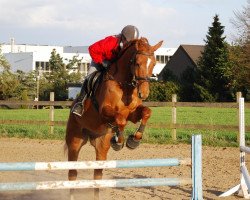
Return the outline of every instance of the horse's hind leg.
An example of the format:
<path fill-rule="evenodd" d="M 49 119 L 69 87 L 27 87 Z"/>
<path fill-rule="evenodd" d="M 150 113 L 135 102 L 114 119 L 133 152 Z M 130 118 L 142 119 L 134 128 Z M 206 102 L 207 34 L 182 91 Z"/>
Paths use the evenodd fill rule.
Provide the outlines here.
<path fill-rule="evenodd" d="M 150 118 L 151 114 L 151 109 L 150 109 L 147 107 L 143 106 L 139 106 L 136 110 L 136 111 L 130 114 L 128 118 L 128 120 L 134 123 L 136 123 L 141 120 L 141 122 L 139 127 L 134 134 L 129 136 L 126 143 L 127 147 L 132 148 L 130 149 L 135 149 L 139 144 L 139 143 L 142 138 L 143 133 L 148 120 Z"/>

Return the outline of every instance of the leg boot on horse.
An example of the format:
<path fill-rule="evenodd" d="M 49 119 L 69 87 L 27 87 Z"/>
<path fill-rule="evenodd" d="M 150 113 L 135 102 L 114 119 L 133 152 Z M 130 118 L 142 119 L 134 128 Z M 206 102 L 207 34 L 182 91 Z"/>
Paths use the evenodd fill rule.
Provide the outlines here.
<path fill-rule="evenodd" d="M 134 123 L 137 123 L 141 118 L 141 122 L 139 127 L 135 133 L 131 135 L 130 134 L 127 140 L 126 145 L 126 146 L 131 149 L 134 149 L 138 147 L 142 138 L 143 133 L 148 120 L 150 118 L 152 110 L 147 107 L 143 106 L 139 106 L 136 110 L 135 112 L 131 113 L 130 117 L 129 115 L 129 120 Z"/>

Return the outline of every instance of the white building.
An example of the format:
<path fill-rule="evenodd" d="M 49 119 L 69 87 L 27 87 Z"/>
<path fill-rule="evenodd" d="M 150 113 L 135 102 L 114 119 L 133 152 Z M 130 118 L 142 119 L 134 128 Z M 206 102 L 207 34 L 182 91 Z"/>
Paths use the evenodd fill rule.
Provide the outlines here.
<path fill-rule="evenodd" d="M 164 47 L 157 49 L 155 52 L 155 54 L 157 63 L 153 70 L 153 77 L 154 75 L 157 79 L 157 77 L 160 73 L 171 58 L 177 49 L 178 48 L 165 48 Z"/>
<path fill-rule="evenodd" d="M 4 56 L 10 64 L 11 68 L 11 71 L 15 72 L 15 71 L 19 70 L 27 72 L 34 70 L 39 70 L 42 72 L 50 72 L 49 65 L 49 60 L 51 56 L 51 53 L 54 49 L 63 59 L 64 63 L 68 63 L 71 58 L 75 57 L 80 60 L 81 58 L 81 63 L 78 67 L 77 65 L 75 70 L 79 70 L 84 76 L 87 74 L 88 66 L 91 60 L 90 55 L 86 52 L 76 52 L 74 53 L 70 52 L 71 47 L 54 46 L 44 45 L 36 45 L 18 44 L 14 44 L 14 41 L 12 40 L 11 44 L 2 44 L 1 49 Z M 87 47 L 82 47 L 85 48 Z"/>
<path fill-rule="evenodd" d="M 11 70 L 14 72 L 18 70 L 22 71 L 27 72 L 34 70 L 41 70 L 41 72 L 50 72 L 49 65 L 49 60 L 52 52 L 54 48 L 58 54 L 59 53 L 62 58 L 67 65 L 68 60 L 72 59 L 75 56 L 82 60 L 80 66 L 76 66 L 75 70 L 79 70 L 84 76 L 87 74 L 88 67 L 90 62 L 91 62 L 91 58 L 88 52 L 88 46 L 60 46 L 38 45 L 16 44 L 15 45 L 13 37 L 10 44 L 2 44 L 1 46 L 2 52 L 5 57 L 11 65 Z M 157 63 L 153 71 L 153 75 L 157 80 L 157 76 L 162 70 L 171 57 L 178 48 L 159 48 L 155 53 Z"/>

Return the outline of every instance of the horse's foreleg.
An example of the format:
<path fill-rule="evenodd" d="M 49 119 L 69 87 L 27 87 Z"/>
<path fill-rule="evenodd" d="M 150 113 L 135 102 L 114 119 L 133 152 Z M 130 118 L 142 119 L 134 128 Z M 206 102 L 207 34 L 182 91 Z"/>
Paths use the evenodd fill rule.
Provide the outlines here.
<path fill-rule="evenodd" d="M 124 129 L 127 123 L 126 118 L 128 116 L 125 116 L 121 114 L 116 114 L 115 118 L 115 122 L 116 124 L 114 128 L 113 126 L 113 130 L 116 134 L 112 137 L 111 141 L 111 145 L 114 150 L 117 151 L 121 150 L 123 148 L 124 144 L 124 133 L 123 135 Z"/>
<path fill-rule="evenodd" d="M 142 138 L 143 133 L 146 126 L 147 122 L 151 115 L 151 109 L 147 107 L 143 106 L 141 106 L 137 108 L 136 111 L 130 114 L 128 120 L 129 120 L 134 123 L 136 123 L 141 120 L 140 126 L 139 127 L 133 135 L 130 135 L 127 141 L 127 147 L 128 147 L 132 149 L 136 148 L 139 144 L 139 143 Z"/>
<path fill-rule="evenodd" d="M 70 113 L 69 119 L 67 124 L 65 140 L 65 152 L 67 149 L 68 155 L 68 161 L 77 161 L 79 153 L 81 148 L 88 140 L 88 136 L 82 132 L 82 130 L 75 118 L 74 114 Z M 77 176 L 77 170 L 71 169 L 68 173 L 68 179 L 72 181 L 76 180 Z M 73 200 L 74 200 L 74 190 L 76 189 L 70 189 L 70 199 Z"/>
<path fill-rule="evenodd" d="M 67 131 L 66 139 L 66 143 L 68 148 L 68 161 L 77 161 L 80 150 L 83 145 L 86 144 L 86 143 L 88 139 L 86 135 L 84 138 L 84 135 L 81 130 L 81 128 L 72 130 L 68 128 Z M 77 170 L 71 169 L 73 170 L 69 170 L 68 175 L 68 179 L 71 180 L 76 180 L 77 176 Z M 78 134 L 75 133 L 77 132 Z"/>
<path fill-rule="evenodd" d="M 95 139 L 94 142 L 90 142 L 95 146 L 96 156 L 96 160 L 107 160 L 107 155 L 108 151 L 110 148 L 110 141 L 113 134 L 110 128 L 108 133 L 105 135 Z M 94 178 L 95 180 L 99 180 L 102 179 L 103 171 L 103 169 L 95 169 L 94 172 Z M 99 188 L 95 188 L 94 191 L 94 199 L 97 200 L 99 199 Z"/>

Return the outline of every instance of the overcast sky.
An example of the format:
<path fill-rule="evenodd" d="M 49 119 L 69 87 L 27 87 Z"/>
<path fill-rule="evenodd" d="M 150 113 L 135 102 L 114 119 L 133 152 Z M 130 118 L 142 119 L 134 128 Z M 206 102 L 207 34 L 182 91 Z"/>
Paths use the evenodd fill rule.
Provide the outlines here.
<path fill-rule="evenodd" d="M 152 45 L 163 39 L 164 41 L 163 47 L 177 47 L 181 44 L 204 44 L 203 40 L 205 39 L 208 29 L 212 22 L 215 14 L 219 15 L 220 21 L 225 28 L 225 35 L 230 43 L 232 36 L 235 30 L 230 21 L 235 18 L 234 11 L 242 11 L 242 7 L 247 5 L 247 0 L 76 0 L 72 1 L 66 0 L 0 0 L 0 43 L 9 43 L 11 37 L 14 37 L 17 44 L 63 45 L 64 46 L 76 46 L 89 45 L 98 40 L 106 36 L 119 33 L 124 26 L 130 24 L 137 26 L 140 31 L 140 35 L 148 38 L 149 41 Z"/>

